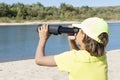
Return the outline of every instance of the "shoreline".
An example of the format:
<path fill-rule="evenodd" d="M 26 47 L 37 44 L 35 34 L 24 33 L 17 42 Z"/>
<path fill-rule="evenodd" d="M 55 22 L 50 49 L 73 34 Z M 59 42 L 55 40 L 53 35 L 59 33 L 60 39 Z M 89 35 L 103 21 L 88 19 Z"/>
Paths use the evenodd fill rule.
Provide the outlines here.
<path fill-rule="evenodd" d="M 29 21 L 25 22 L 21 22 L 17 23 L 17 22 L 6 23 L 2 22 L 4 23 L 0 22 L 0 26 L 4 26 L 15 25 L 32 25 L 45 24 L 67 24 L 78 23 L 80 22 L 74 21 L 50 21 L 42 22 L 36 21 L 34 22 Z"/>
<path fill-rule="evenodd" d="M 4 59 L 0 59 L 0 63 L 2 63 L 12 62 L 19 61 L 25 61 L 23 60 L 27 61 L 25 60 L 30 60 L 34 58 L 24 58 L 20 57 L 19 59 L 15 58 L 14 60 L 13 58 L 11 59 L 12 58 L 6 59 L 2 60 Z M 107 50 L 106 52 L 110 53 L 115 52 L 120 52 L 120 49 L 115 49 L 113 50 Z"/>
<path fill-rule="evenodd" d="M 17 22 L 19 23 L 15 22 L 8 23 L 6 22 L 0 22 L 0 26 L 6 26 L 19 25 L 32 25 L 45 24 L 67 24 L 80 23 L 79 21 L 48 21 L 44 22 L 40 21 L 32 21 L 34 22 L 28 21 L 24 21 L 26 22 Z M 107 23 L 120 23 L 120 21 L 114 21 L 110 20 L 112 21 L 107 21 Z"/>

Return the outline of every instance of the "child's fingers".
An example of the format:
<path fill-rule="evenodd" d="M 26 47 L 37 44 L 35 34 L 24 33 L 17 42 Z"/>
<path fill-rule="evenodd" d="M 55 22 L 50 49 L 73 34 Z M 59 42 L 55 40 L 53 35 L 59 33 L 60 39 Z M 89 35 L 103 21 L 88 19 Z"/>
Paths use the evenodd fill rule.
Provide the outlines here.
<path fill-rule="evenodd" d="M 72 28 L 75 27 L 71 25 L 67 27 Z"/>
<path fill-rule="evenodd" d="M 41 30 L 46 30 L 44 31 L 48 30 L 48 25 L 47 24 L 43 24 L 41 27 Z"/>
<path fill-rule="evenodd" d="M 69 34 L 68 39 L 73 40 L 77 39 L 75 37 L 75 36 L 70 35 L 72 36 L 70 36 Z"/>

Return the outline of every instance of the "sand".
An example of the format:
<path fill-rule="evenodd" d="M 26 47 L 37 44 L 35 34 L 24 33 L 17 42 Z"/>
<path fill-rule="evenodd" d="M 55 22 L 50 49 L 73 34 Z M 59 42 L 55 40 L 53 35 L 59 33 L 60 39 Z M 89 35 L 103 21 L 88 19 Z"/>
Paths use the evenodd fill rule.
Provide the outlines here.
<path fill-rule="evenodd" d="M 80 21 L 55 21 L 57 20 L 53 21 L 52 20 L 50 21 L 45 21 L 47 22 L 41 21 L 30 21 L 18 22 L 19 23 L 15 22 L 8 23 L 6 22 L 0 22 L 0 26 L 4 26 L 17 25 L 32 25 L 45 24 L 67 24 L 80 23 Z M 110 20 L 112 21 L 107 21 L 107 23 L 120 23 L 120 21 L 114 21 Z"/>
<path fill-rule="evenodd" d="M 75 23 L 79 23 L 81 22 L 73 21 L 50 21 L 42 22 L 36 21 L 32 22 L 28 21 L 29 22 L 25 21 L 27 22 L 16 23 L 12 22 L 14 23 L 2 23 L 4 22 L 0 23 L 0 26 L 4 26 L 17 25 L 32 25 L 45 24 L 70 24 Z"/>
<path fill-rule="evenodd" d="M 67 73 L 58 71 L 57 67 L 50 67 L 40 66 L 36 65 L 34 59 L 29 59 L 31 60 L 24 60 L 18 61 L 6 62 L 0 63 L 0 80 L 68 80 L 68 78 Z M 111 50 L 113 51 L 108 51 L 107 53 L 108 59 L 107 57 L 108 61 L 108 80 L 120 80 L 119 77 L 120 79 L 120 50 Z"/>

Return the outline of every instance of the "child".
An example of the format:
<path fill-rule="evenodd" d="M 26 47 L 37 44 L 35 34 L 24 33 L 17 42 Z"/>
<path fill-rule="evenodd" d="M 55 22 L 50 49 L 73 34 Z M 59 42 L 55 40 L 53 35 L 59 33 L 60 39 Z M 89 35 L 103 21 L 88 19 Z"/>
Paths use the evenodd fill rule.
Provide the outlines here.
<path fill-rule="evenodd" d="M 73 36 L 69 36 L 68 40 L 69 42 L 71 51 L 69 51 L 62 53 L 58 55 L 52 56 L 44 56 L 44 53 L 45 45 L 47 41 L 50 36 L 50 35 L 48 32 L 48 25 L 43 25 L 39 30 L 38 28 L 39 34 L 39 35 L 40 40 L 39 41 L 35 59 L 37 64 L 39 65 L 48 66 L 57 66 L 61 72 L 62 71 L 68 72 L 69 78 L 69 80 L 107 80 L 107 63 L 105 51 L 105 48 L 108 42 L 108 38 L 109 32 L 108 24 L 102 19 L 96 17 L 92 17 L 85 20 L 80 24 L 72 24 L 72 27 L 76 27 L 79 28 L 79 32 Z"/>

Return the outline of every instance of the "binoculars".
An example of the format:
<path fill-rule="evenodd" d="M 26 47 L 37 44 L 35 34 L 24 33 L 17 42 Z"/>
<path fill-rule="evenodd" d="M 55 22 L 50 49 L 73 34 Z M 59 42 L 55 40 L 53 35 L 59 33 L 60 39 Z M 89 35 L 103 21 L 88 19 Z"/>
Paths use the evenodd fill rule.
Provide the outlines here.
<path fill-rule="evenodd" d="M 78 33 L 79 29 L 74 27 L 74 28 L 63 27 L 62 25 L 48 25 L 48 31 L 51 35 L 52 34 L 56 35 L 64 33 L 68 34 L 73 35 L 76 33 Z M 39 26 L 40 26 L 40 25 L 39 24 Z"/>

